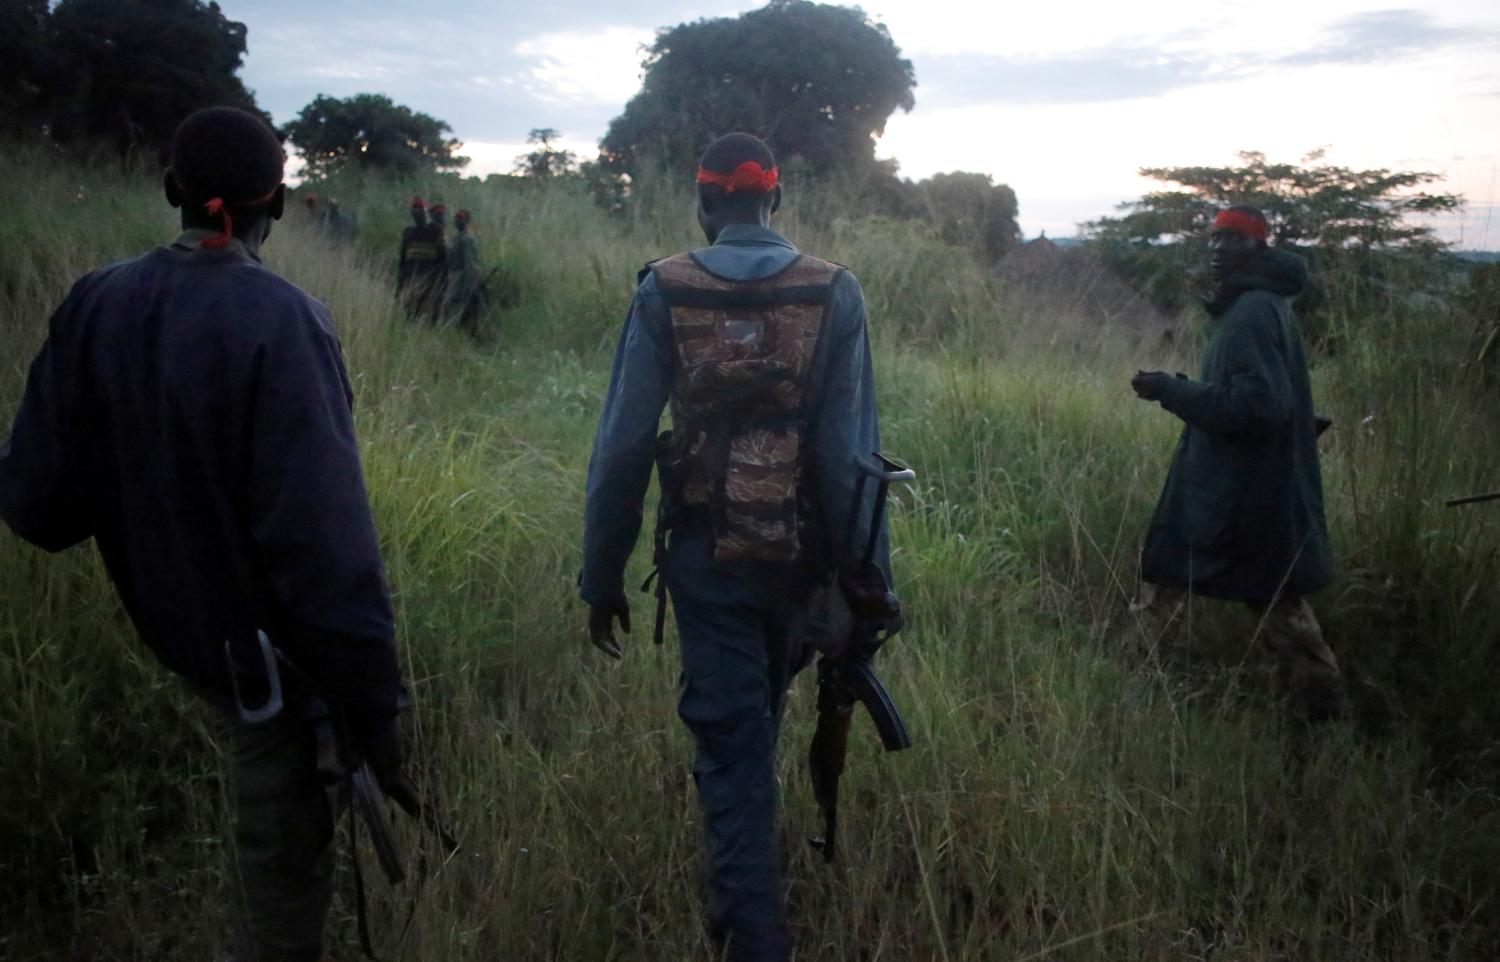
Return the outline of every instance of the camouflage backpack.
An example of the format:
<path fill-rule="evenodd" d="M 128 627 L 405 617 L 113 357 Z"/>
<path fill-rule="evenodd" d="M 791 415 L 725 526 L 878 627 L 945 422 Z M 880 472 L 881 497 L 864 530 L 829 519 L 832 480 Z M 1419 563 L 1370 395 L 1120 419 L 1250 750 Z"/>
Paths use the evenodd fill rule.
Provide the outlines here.
<path fill-rule="evenodd" d="M 420 264 L 419 270 L 429 270 L 444 258 L 445 246 L 441 232 L 432 229 L 432 224 L 425 227 L 415 228 L 403 246 L 403 259 L 414 266 Z"/>
<path fill-rule="evenodd" d="M 711 523 L 716 561 L 794 561 L 803 556 L 808 518 L 804 498 L 803 462 L 809 376 L 824 327 L 832 284 L 842 267 L 804 254 L 773 276 L 755 281 L 734 281 L 713 274 L 686 253 L 650 265 L 670 318 L 677 368 L 671 394 L 673 430 L 664 435 L 659 455 L 664 495 L 677 508 L 705 511 Z"/>

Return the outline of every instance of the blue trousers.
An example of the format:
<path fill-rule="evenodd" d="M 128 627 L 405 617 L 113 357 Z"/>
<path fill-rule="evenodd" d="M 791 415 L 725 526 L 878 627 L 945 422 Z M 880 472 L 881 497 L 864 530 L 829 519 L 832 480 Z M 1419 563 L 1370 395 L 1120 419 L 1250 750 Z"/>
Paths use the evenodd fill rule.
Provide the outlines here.
<path fill-rule="evenodd" d="M 715 564 L 708 537 L 688 532 L 672 540 L 665 572 L 680 638 L 683 669 L 678 713 L 697 740 L 693 772 L 704 820 L 709 882 L 709 931 L 729 962 L 783 962 L 791 956 L 777 830 L 778 796 L 774 758 L 787 685 L 806 659 L 787 649 L 785 628 L 793 601 L 799 595 L 798 578 L 790 565 L 767 563 Z"/>

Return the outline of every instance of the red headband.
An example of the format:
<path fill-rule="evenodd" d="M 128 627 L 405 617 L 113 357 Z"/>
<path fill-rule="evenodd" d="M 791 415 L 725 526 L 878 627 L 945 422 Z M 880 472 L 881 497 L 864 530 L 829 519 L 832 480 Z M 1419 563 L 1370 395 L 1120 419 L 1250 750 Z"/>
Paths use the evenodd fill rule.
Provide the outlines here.
<path fill-rule="evenodd" d="M 418 208 L 425 209 L 427 205 L 424 199 L 419 196 L 414 196 L 411 201 L 411 208 L 416 209 Z"/>
<path fill-rule="evenodd" d="M 1212 230 L 1216 231 L 1225 229 L 1238 231 L 1262 242 L 1268 241 L 1268 232 L 1266 222 L 1252 215 L 1242 211 L 1226 209 L 1218 213 L 1213 223 Z"/>
<path fill-rule="evenodd" d="M 747 161 L 737 166 L 733 173 L 728 174 L 713 172 L 700 167 L 697 173 L 697 182 L 701 185 L 712 185 L 721 187 L 728 193 L 739 191 L 750 193 L 769 193 L 778 185 L 779 167 L 773 167 L 767 170 L 755 161 Z"/>
<path fill-rule="evenodd" d="M 221 197 L 214 197 L 204 204 L 205 211 L 211 215 L 220 215 L 224 221 L 221 233 L 201 242 L 200 247 L 210 249 L 224 249 L 232 239 L 232 218 L 227 205 Z M 235 206 L 243 208 L 259 206 L 272 200 L 280 187 L 280 184 L 265 195 L 247 201 L 239 202 Z M 312 200 L 314 196 L 310 195 L 308 199 Z"/>

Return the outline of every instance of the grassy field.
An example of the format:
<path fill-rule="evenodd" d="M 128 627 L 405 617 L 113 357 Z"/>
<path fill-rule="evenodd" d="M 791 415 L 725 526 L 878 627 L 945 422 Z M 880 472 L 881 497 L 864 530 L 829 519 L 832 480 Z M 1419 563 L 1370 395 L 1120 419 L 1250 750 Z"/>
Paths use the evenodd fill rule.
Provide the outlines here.
<path fill-rule="evenodd" d="M 1314 602 L 1353 679 L 1355 718 L 1308 735 L 1286 720 L 1245 614 L 1198 605 L 1187 630 L 1148 656 L 1118 641 L 1140 539 L 1177 432 L 1173 417 L 1130 396 L 1126 381 L 1138 367 L 1193 363 L 1064 315 L 1022 325 L 1003 288 L 966 257 L 902 225 L 860 218 L 852 204 L 795 197 L 780 226 L 805 248 L 852 266 L 868 293 L 888 451 L 914 463 L 921 479 L 894 507 L 895 569 L 913 621 L 880 660 L 918 745 L 888 757 L 860 719 L 845 784 L 845 859 L 830 869 L 799 840 L 818 824 L 802 761 L 813 720 L 813 685 L 803 676 L 791 695 L 782 761 L 790 895 L 800 960 L 1485 960 L 1500 946 L 1500 703 L 1500 510 L 1444 510 L 1440 497 L 1500 483 L 1499 403 L 1467 368 L 1471 334 L 1440 314 L 1332 317 L 1342 349 L 1313 372 L 1319 402 L 1339 423 L 1323 443 L 1331 522 L 1344 575 Z M 347 185 L 342 196 L 363 218 L 359 249 L 330 250 L 292 213 L 267 246 L 268 262 L 331 306 L 355 377 L 365 465 L 399 608 L 400 641 L 417 702 L 412 725 L 420 777 L 453 811 L 465 848 L 447 863 L 432 858 L 409 937 L 395 941 L 412 890 L 377 889 L 378 935 L 391 957 L 415 960 L 684 960 L 704 958 L 698 828 L 687 735 L 675 717 L 676 653 L 639 628 L 618 665 L 588 647 L 574 590 L 586 457 L 614 340 L 641 262 L 696 243 L 687 194 L 664 192 L 644 215 L 612 219 L 566 188 L 450 182 L 436 192 L 474 211 L 482 256 L 520 279 L 522 303 L 498 317 L 489 344 L 405 324 L 392 309 L 389 274 L 405 197 L 432 184 Z M 48 557 L 0 534 L 0 958 L 208 960 L 224 924 L 222 725 L 157 667 L 134 639 L 90 547 Z M 151 184 L 26 156 L 0 163 L 0 423 L 8 423 L 49 312 L 79 273 L 171 238 L 174 221 Z M 350 899 L 341 897 L 336 933 L 343 957 L 356 958 Z"/>

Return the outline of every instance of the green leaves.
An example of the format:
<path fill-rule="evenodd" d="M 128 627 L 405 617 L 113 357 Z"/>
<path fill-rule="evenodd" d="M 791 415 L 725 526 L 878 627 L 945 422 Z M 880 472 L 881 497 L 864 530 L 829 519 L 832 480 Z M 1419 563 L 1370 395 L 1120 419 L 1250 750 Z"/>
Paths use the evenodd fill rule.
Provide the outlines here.
<path fill-rule="evenodd" d="M 1363 287 L 1388 283 L 1379 280 L 1397 260 L 1415 269 L 1433 266 L 1432 255 L 1445 247 L 1430 227 L 1411 218 L 1458 209 L 1463 201 L 1458 195 L 1426 192 L 1425 187 L 1441 180 L 1441 174 L 1420 171 L 1360 170 L 1324 163 L 1321 149 L 1303 157 L 1301 165 L 1269 162 L 1262 152 L 1240 152 L 1241 166 L 1143 168 L 1141 175 L 1182 188 L 1152 192 L 1122 206 L 1123 216 L 1099 219 L 1083 226 L 1086 234 L 1113 267 L 1132 278 L 1146 296 L 1161 306 L 1176 307 L 1187 301 L 1195 270 L 1200 270 L 1212 220 L 1218 210 L 1232 204 L 1251 204 L 1263 210 L 1270 224 L 1274 244 L 1296 248 L 1322 269 L 1336 265 L 1346 281 L 1364 279 Z"/>
<path fill-rule="evenodd" d="M 809 171 L 818 173 L 866 168 L 874 164 L 874 139 L 894 111 L 913 108 L 914 72 L 883 26 L 872 23 L 860 9 L 795 0 L 773 0 L 768 5 L 735 18 L 704 19 L 665 30 L 645 53 L 643 87 L 611 125 L 601 145 L 601 157 L 615 172 L 639 175 L 649 161 L 673 170 L 690 169 L 700 153 L 716 136 L 740 129 L 766 139 L 783 163 L 798 157 Z"/>
<path fill-rule="evenodd" d="M 45 5 L 26 0 L 18 8 L 0 13 L 0 59 L 20 65 L 15 75 L 0 82 L 0 105 L 15 109 L 7 118 L 15 128 L 38 135 L 44 130 L 56 142 L 85 146 L 108 145 L 124 156 L 136 151 L 163 152 L 179 122 L 194 110 L 214 105 L 235 106 L 258 113 L 254 98 L 237 75 L 246 49 L 246 26 L 227 17 L 217 4 L 200 0 L 61 0 L 48 12 Z"/>
<path fill-rule="evenodd" d="M 461 141 L 443 136 L 452 130 L 446 122 L 397 104 L 382 94 L 361 94 L 341 99 L 319 94 L 283 130 L 305 160 L 308 175 L 319 178 L 337 173 L 351 166 L 359 170 L 383 170 L 405 175 L 463 167 L 469 158 L 458 155 Z"/>
<path fill-rule="evenodd" d="M 1125 216 L 1092 221 L 1087 228 L 1096 236 L 1150 243 L 1196 236 L 1206 239 L 1211 219 L 1219 208 L 1233 204 L 1253 204 L 1267 215 L 1275 242 L 1332 248 L 1352 246 L 1381 249 L 1437 243 L 1430 227 L 1407 222 L 1408 215 L 1453 210 L 1462 204 L 1460 196 L 1412 190 L 1441 180 L 1441 174 L 1415 171 L 1363 170 L 1324 164 L 1321 151 L 1306 156 L 1303 163 L 1320 162 L 1310 166 L 1270 163 L 1261 152 L 1241 152 L 1242 167 L 1169 167 L 1141 169 L 1140 175 L 1188 189 L 1150 193 L 1124 206 Z"/>

